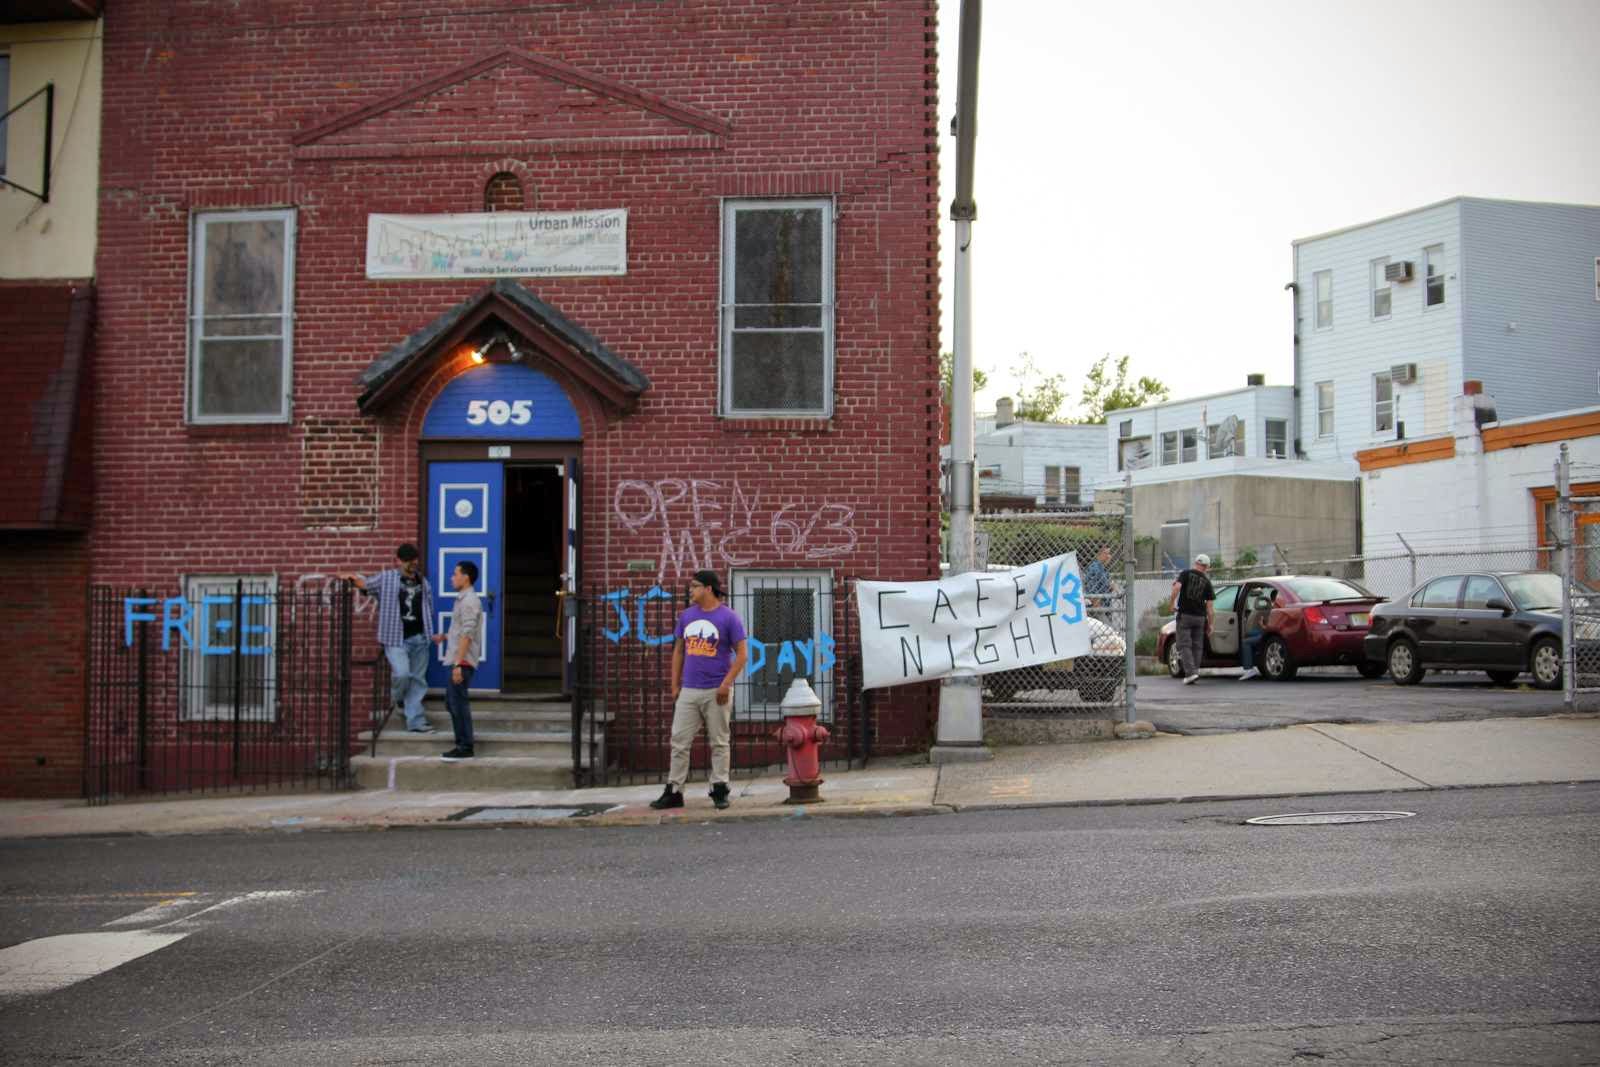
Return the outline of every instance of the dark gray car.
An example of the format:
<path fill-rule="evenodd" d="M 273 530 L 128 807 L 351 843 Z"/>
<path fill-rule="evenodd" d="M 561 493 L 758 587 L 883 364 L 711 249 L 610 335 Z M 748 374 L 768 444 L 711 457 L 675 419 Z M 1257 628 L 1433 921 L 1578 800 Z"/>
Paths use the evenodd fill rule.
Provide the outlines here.
<path fill-rule="evenodd" d="M 1561 578 L 1547 571 L 1463 573 L 1431 579 L 1400 599 L 1375 606 L 1363 648 L 1369 661 L 1385 663 L 1395 684 L 1417 684 L 1427 669 L 1484 670 L 1496 684 L 1511 685 L 1522 672 L 1532 673 L 1534 685 L 1544 690 L 1562 687 L 1561 622 Z"/>

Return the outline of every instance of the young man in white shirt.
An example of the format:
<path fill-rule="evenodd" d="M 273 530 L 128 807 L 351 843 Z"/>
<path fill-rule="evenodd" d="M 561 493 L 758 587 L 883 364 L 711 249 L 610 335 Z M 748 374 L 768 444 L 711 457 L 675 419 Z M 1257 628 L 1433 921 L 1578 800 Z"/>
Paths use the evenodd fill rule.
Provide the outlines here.
<path fill-rule="evenodd" d="M 448 641 L 443 661 L 452 669 L 446 695 L 446 705 L 450 713 L 456 746 L 441 756 L 446 762 L 474 758 L 474 739 L 469 697 L 469 689 L 473 673 L 483 654 L 484 619 L 480 600 L 473 587 L 478 578 L 478 566 L 470 560 L 462 560 L 452 571 L 450 580 L 456 595 L 448 635 L 436 635 L 434 641 Z"/>

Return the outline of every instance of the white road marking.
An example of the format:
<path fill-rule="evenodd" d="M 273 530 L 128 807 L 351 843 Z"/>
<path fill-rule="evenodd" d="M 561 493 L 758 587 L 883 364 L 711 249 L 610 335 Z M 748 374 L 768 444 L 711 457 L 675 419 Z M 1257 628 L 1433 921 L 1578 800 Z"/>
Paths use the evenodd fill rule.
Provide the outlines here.
<path fill-rule="evenodd" d="M 0 999 L 52 992 L 103 973 L 185 939 L 198 928 L 193 921 L 203 915 L 251 903 L 267 901 L 287 901 L 312 895 L 322 890 L 268 890 L 247 893 L 222 900 L 193 913 L 167 917 L 214 898 L 210 894 L 175 897 L 105 924 L 109 926 L 141 925 L 166 919 L 144 929 L 58 935 L 36 939 L 0 950 Z"/>
<path fill-rule="evenodd" d="M 0 998 L 52 992 L 105 972 L 186 938 L 188 933 L 161 933 L 140 930 L 135 931 L 70 934 L 41 938 L 0 950 Z"/>
<path fill-rule="evenodd" d="M 187 894 L 161 901 L 138 912 L 104 923 L 104 927 L 151 927 L 165 922 L 177 917 L 177 913 L 206 904 L 212 899 L 212 895 Z"/>

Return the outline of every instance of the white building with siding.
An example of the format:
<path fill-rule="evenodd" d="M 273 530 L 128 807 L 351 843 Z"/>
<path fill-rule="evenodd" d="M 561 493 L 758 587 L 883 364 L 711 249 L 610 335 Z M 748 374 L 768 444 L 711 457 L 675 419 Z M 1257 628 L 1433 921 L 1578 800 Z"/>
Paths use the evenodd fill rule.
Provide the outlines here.
<path fill-rule="evenodd" d="M 1502 420 L 1528 418 L 1592 401 L 1600 388 L 1600 207 L 1504 201 L 1459 197 L 1379 220 L 1293 242 L 1297 403 L 1292 434 L 1300 453 L 1312 460 L 1347 461 L 1357 452 L 1411 438 L 1454 434 L 1458 398 L 1468 380 L 1480 381 Z"/>
<path fill-rule="evenodd" d="M 1106 486 L 1122 485 L 1124 473 L 1132 471 L 1135 486 L 1244 473 L 1287 477 L 1354 478 L 1354 458 L 1339 464 L 1290 463 L 1294 409 L 1294 387 L 1261 384 L 1253 382 L 1241 389 L 1114 411 L 1107 416 Z"/>
<path fill-rule="evenodd" d="M 995 414 L 976 418 L 975 454 L 980 480 L 980 497 L 1031 498 L 1035 507 L 1088 507 L 1093 503 L 1094 487 L 1104 479 L 1106 471 L 1106 426 L 1098 424 L 1063 424 L 1014 419 L 1011 398 L 1000 398 Z M 948 463 L 950 448 L 947 444 L 941 452 Z"/>

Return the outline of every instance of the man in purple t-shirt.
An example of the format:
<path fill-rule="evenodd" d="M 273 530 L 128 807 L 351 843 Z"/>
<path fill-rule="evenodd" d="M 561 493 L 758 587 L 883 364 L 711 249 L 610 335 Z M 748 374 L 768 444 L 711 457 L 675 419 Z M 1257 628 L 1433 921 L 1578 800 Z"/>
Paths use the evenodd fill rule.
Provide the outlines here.
<path fill-rule="evenodd" d="M 747 663 L 747 634 L 736 612 L 721 603 L 722 589 L 717 573 L 706 569 L 696 572 L 687 586 L 692 606 L 682 611 L 677 622 L 671 669 L 675 706 L 671 737 L 671 755 L 668 782 L 661 796 L 650 805 L 657 810 L 684 806 L 682 790 L 689 773 L 691 747 L 703 723 L 711 750 L 710 797 L 718 810 L 729 806 L 731 688 Z"/>

